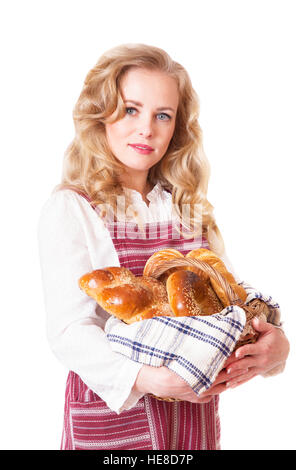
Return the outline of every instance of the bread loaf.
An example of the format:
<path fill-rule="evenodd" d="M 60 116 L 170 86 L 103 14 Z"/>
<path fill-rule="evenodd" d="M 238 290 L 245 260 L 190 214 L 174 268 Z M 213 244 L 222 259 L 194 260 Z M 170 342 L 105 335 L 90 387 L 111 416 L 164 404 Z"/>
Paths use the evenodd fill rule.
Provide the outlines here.
<path fill-rule="evenodd" d="M 164 285 L 159 281 L 150 277 L 137 277 L 130 271 L 126 268 L 122 267 L 106 267 L 108 268 L 95 270 L 82 276 L 79 280 L 79 287 L 83 290 L 99 304 L 104 310 L 129 324 L 140 320 L 162 315 L 171 316 L 172 314 L 168 301 L 167 293 Z"/>
<path fill-rule="evenodd" d="M 178 316 L 210 315 L 218 312 L 222 310 L 222 305 L 211 286 L 209 281 L 204 282 L 196 273 L 188 270 L 180 270 L 171 274 L 168 278 L 166 282 L 168 297 L 170 306 L 174 314 Z"/>

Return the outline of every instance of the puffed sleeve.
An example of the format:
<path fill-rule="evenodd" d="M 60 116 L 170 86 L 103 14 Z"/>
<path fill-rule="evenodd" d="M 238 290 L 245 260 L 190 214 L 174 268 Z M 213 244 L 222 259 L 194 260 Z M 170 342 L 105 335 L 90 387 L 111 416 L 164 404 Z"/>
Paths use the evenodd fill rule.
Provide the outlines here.
<path fill-rule="evenodd" d="M 87 386 L 100 396 L 107 404 L 110 409 L 118 413 L 133 406 L 141 396 L 131 391 L 141 365 L 112 351 L 103 328 L 104 322 L 96 313 L 98 306 L 95 301 L 82 292 L 78 285 L 78 279 L 84 274 L 94 269 L 91 264 L 87 241 L 84 230 L 75 212 L 75 200 L 69 190 L 54 192 L 42 208 L 39 219 L 38 228 L 38 236 L 40 263 L 47 323 L 47 334 L 50 346 L 56 356 L 64 366 L 78 374 Z"/>

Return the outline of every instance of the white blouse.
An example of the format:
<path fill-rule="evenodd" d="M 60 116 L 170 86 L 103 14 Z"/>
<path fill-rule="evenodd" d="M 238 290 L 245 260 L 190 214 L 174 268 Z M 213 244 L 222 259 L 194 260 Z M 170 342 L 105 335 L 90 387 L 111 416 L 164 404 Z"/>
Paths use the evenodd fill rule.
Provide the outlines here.
<path fill-rule="evenodd" d="M 47 334 L 50 345 L 54 353 L 64 366 L 78 374 L 87 386 L 102 398 L 110 409 L 118 413 L 134 406 L 142 395 L 131 390 L 142 365 L 112 351 L 104 331 L 104 325 L 110 316 L 79 288 L 78 279 L 87 272 L 109 266 L 120 266 L 119 259 L 110 234 L 98 214 L 83 197 L 73 191 L 66 189 L 52 194 L 42 208 L 39 220 L 38 231 L 40 262 L 43 285 L 45 306 L 47 317 Z M 144 202 L 140 193 L 135 190 L 124 188 L 132 199 L 133 206 L 141 215 L 141 219 L 146 223 L 172 220 L 172 195 L 163 189 L 158 183 L 147 196 L 149 206 Z M 222 258 L 227 267 L 237 278 L 225 253 Z"/>

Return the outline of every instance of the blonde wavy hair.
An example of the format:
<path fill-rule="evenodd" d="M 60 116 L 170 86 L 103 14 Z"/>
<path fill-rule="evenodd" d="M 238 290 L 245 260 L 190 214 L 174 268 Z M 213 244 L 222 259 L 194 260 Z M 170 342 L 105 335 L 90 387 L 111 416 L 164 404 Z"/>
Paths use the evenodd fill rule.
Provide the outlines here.
<path fill-rule="evenodd" d="M 203 148 L 202 133 L 198 120 L 199 114 L 199 100 L 187 72 L 182 65 L 176 62 L 162 49 L 144 44 L 124 44 L 113 48 L 104 53 L 87 75 L 80 95 L 73 111 L 75 130 L 75 136 L 65 153 L 63 168 L 62 180 L 55 190 L 68 188 L 85 193 L 94 205 L 108 205 L 116 212 L 117 196 L 125 194 L 118 178 L 125 167 L 112 153 L 108 145 L 105 133 L 105 124 L 116 121 L 124 117 L 127 111 L 120 92 L 120 82 L 124 74 L 130 69 L 136 67 L 161 71 L 174 78 L 177 83 L 180 97 L 174 133 L 166 153 L 160 161 L 150 169 L 148 177 L 150 183 L 154 185 L 159 182 L 163 188 L 171 192 L 174 212 L 181 221 L 186 233 L 201 232 L 208 238 L 211 249 L 219 253 L 224 252 L 224 243 L 213 215 L 213 207 L 207 199 L 208 184 L 210 173 L 210 167 Z M 183 207 L 187 208 L 185 216 Z"/>

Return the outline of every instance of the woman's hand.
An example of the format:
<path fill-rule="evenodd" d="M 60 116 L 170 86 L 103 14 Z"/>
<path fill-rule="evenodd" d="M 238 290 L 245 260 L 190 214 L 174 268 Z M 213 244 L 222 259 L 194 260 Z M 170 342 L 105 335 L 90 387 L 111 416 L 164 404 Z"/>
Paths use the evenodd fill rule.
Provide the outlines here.
<path fill-rule="evenodd" d="M 139 372 L 135 383 L 133 389 L 141 393 L 151 393 L 154 395 L 161 397 L 169 397 L 194 403 L 206 403 L 210 401 L 217 392 L 218 388 L 216 387 L 215 393 L 212 392 L 212 387 L 198 397 L 189 385 L 180 377 L 175 373 L 171 371 L 165 366 L 159 367 L 155 367 L 143 365 Z M 221 386 L 221 391 L 227 389 L 225 384 Z"/>
<path fill-rule="evenodd" d="M 289 342 L 284 333 L 281 329 L 277 328 L 271 324 L 254 318 L 252 325 L 257 332 L 259 332 L 259 336 L 256 343 L 245 345 L 239 348 L 229 357 L 225 363 L 223 371 L 218 375 L 222 374 L 226 381 L 227 388 L 234 387 L 246 382 L 257 375 L 261 375 L 267 373 L 278 366 L 284 366 L 289 353 Z M 237 377 L 232 377 L 235 372 L 240 373 Z"/>

